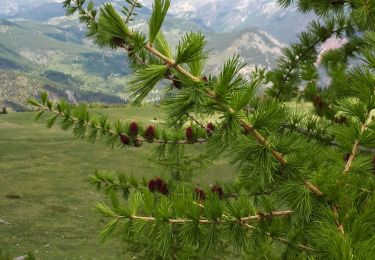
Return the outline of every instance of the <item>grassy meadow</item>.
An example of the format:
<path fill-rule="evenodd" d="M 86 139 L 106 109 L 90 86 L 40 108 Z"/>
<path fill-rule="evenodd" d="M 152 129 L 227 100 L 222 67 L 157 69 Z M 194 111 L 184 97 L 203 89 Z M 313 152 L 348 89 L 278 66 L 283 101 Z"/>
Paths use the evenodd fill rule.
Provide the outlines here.
<path fill-rule="evenodd" d="M 13 113 L 0 116 L 0 249 L 12 257 L 23 255 L 31 251 L 37 259 L 128 259 L 132 257 L 124 249 L 120 242 L 116 240 L 112 240 L 103 245 L 98 242 L 97 235 L 104 223 L 94 209 L 95 203 L 106 199 L 88 182 L 88 176 L 96 170 L 105 170 L 120 171 L 140 178 L 144 176 L 148 178 L 162 174 L 162 169 L 150 161 L 150 146 L 134 149 L 119 149 L 112 150 L 100 143 L 91 144 L 83 140 L 76 139 L 72 134 L 61 131 L 57 126 L 49 130 L 41 123 L 33 121 L 33 113 Z M 151 107 L 116 109 L 104 109 L 95 111 L 107 115 L 111 118 L 133 120 L 147 124 L 155 117 L 159 119 L 164 118 L 162 112 L 155 108 Z M 233 178 L 233 169 L 224 161 L 218 161 L 194 177 L 194 181 L 204 183 L 211 183 L 215 180 L 224 180 Z M 196 145 L 188 148 L 188 152 L 197 153 L 205 147 Z"/>

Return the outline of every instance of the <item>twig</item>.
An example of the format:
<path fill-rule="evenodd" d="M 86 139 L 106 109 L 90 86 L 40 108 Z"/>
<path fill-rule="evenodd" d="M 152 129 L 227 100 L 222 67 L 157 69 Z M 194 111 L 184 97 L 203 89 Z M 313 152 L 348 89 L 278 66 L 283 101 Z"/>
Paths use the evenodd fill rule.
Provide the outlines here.
<path fill-rule="evenodd" d="M 125 22 L 125 24 L 128 24 L 129 20 L 130 22 L 131 17 L 133 14 L 135 7 L 137 4 L 138 0 L 136 0 L 132 3 L 131 8 L 128 15 L 127 16 Z"/>
<path fill-rule="evenodd" d="M 221 218 L 214 220 L 210 220 L 203 218 L 197 220 L 181 218 L 173 219 L 167 219 L 168 223 L 173 224 L 182 224 L 196 221 L 200 224 L 221 224 L 231 222 L 235 223 L 244 224 L 250 222 L 259 221 L 263 219 L 269 219 L 275 217 L 285 217 L 290 215 L 294 212 L 292 211 L 286 210 L 288 211 L 277 211 L 269 213 L 258 213 L 258 214 L 245 217 L 241 218 Z M 152 222 L 157 220 L 157 218 L 153 217 L 141 216 L 133 215 L 135 216 L 128 217 L 122 216 L 118 216 L 118 218 L 126 218 L 135 221 L 141 221 Z"/>
<path fill-rule="evenodd" d="M 339 222 L 338 209 L 336 204 L 334 203 L 332 206 L 332 208 L 335 218 L 336 225 L 341 234 L 345 235 L 344 234 L 344 229 L 343 225 Z"/>
<path fill-rule="evenodd" d="M 347 174 L 350 170 L 352 166 L 353 161 L 360 147 L 360 139 L 357 139 L 354 144 L 350 155 L 346 163 L 345 168 L 343 173 Z M 361 125 L 361 127 L 359 135 L 361 137 L 365 131 L 367 127 L 367 121 L 371 120 L 370 111 L 367 115 L 367 119 L 366 122 Z"/>

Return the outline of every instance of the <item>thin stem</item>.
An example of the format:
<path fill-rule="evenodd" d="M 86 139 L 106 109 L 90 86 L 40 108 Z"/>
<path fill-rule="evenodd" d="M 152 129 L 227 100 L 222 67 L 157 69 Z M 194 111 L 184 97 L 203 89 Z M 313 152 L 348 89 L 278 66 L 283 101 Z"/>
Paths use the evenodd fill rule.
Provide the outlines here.
<path fill-rule="evenodd" d="M 199 121 L 194 117 L 190 114 L 189 113 L 185 113 L 185 115 L 195 122 L 198 125 L 203 129 L 210 133 L 214 132 L 213 131 L 207 127 L 202 123 Z"/>
<path fill-rule="evenodd" d="M 343 173 L 348 174 L 352 166 L 354 159 L 360 148 L 360 139 L 363 134 L 367 128 L 367 125 L 369 121 L 370 123 L 372 119 L 371 115 L 371 111 L 367 111 L 366 116 L 366 120 L 365 122 L 361 124 L 361 130 L 360 128 L 359 138 L 354 142 L 351 154 L 348 159 L 345 166 Z M 334 214 L 337 227 L 341 234 L 344 234 L 344 229 L 343 225 L 339 222 L 338 208 L 337 204 L 333 204 L 332 207 Z"/>
<path fill-rule="evenodd" d="M 337 204 L 334 203 L 332 206 L 332 208 L 335 218 L 336 225 L 339 231 L 343 236 L 344 234 L 344 228 L 343 226 L 339 221 L 338 209 Z"/>
<path fill-rule="evenodd" d="M 264 213 L 259 213 L 255 215 L 251 215 L 246 217 L 240 218 L 228 218 L 230 217 L 215 219 L 217 220 L 210 220 L 202 218 L 198 220 L 188 219 L 184 218 L 172 219 L 167 219 L 166 221 L 171 224 L 182 224 L 196 221 L 200 224 L 221 224 L 231 222 L 235 223 L 244 224 L 250 222 L 259 221 L 263 219 L 269 219 L 275 217 L 285 217 L 290 215 L 294 212 L 292 211 L 289 210 L 285 211 L 278 211 L 262 214 Z M 152 222 L 158 220 L 157 218 L 149 216 L 139 216 L 135 215 L 130 217 L 119 216 L 119 218 L 127 218 L 134 221 L 141 221 Z"/>
<path fill-rule="evenodd" d="M 87 10 L 81 7 L 83 6 L 79 5 L 77 0 L 75 0 L 75 3 L 79 9 L 80 13 L 84 13 L 86 15 L 90 18 L 92 22 L 96 23 L 96 21 L 94 17 L 93 17 L 91 13 L 87 12 Z"/>
<path fill-rule="evenodd" d="M 305 187 L 306 187 L 313 193 L 317 196 L 320 197 L 324 196 L 324 194 L 314 185 L 308 181 L 304 181 L 304 183 Z"/>
<path fill-rule="evenodd" d="M 135 7 L 137 4 L 138 0 L 134 0 L 134 1 L 131 6 L 131 8 L 128 15 L 127 16 L 125 22 L 125 24 L 128 24 L 129 20 L 130 22 L 131 17 L 133 14 Z"/>
<path fill-rule="evenodd" d="M 360 147 L 360 138 L 363 134 L 367 128 L 367 122 L 371 121 L 370 111 L 367 114 L 367 119 L 365 123 L 362 123 L 359 135 L 359 137 L 355 142 L 352 149 L 351 154 L 348 159 L 346 163 L 345 168 L 343 173 L 347 174 L 350 170 L 352 166 L 353 161 Z"/>

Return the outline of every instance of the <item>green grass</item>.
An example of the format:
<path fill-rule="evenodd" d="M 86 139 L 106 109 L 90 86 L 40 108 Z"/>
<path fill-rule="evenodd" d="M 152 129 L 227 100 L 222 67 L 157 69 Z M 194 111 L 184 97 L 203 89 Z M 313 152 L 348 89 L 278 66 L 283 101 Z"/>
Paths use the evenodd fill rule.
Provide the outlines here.
<path fill-rule="evenodd" d="M 123 247 L 119 241 L 112 240 L 103 245 L 98 242 L 97 235 L 103 224 L 99 216 L 94 209 L 95 202 L 105 200 L 88 181 L 88 176 L 96 170 L 106 169 L 121 172 L 138 177 L 152 177 L 161 174 L 161 168 L 146 159 L 150 157 L 150 145 L 137 149 L 119 149 L 111 150 L 101 144 L 90 144 L 85 141 L 76 139 L 69 133 L 64 132 L 56 127 L 48 130 L 42 124 L 33 122 L 31 113 L 13 113 L 0 116 L 0 219 L 10 223 L 8 224 L 0 223 L 0 250 L 4 250 L 12 256 L 24 255 L 28 252 L 33 252 L 37 259 L 130 259 L 129 253 L 123 253 Z M 155 117 L 162 119 L 164 115 L 154 107 L 95 110 L 114 118 L 118 118 L 141 121 L 146 124 Z M 225 161 L 219 161 L 194 178 L 194 182 L 211 183 L 215 180 L 227 180 L 233 177 L 233 170 Z M 202 150 L 203 146 L 195 145 L 186 149 L 196 155 Z M 20 199 L 10 199 L 6 195 L 21 195 Z"/>

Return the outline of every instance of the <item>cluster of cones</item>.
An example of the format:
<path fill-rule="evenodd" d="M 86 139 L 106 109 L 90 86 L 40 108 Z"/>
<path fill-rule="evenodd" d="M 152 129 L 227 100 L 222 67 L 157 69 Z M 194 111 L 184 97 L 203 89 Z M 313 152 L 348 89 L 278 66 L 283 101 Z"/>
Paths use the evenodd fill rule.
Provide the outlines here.
<path fill-rule="evenodd" d="M 153 179 L 148 182 L 148 189 L 152 192 L 158 192 L 164 195 L 168 195 L 169 193 L 168 187 L 167 183 L 163 181 L 160 177 L 156 177 L 158 178 Z"/>
<path fill-rule="evenodd" d="M 137 138 L 139 134 L 139 127 L 137 123 L 136 122 L 132 122 L 129 126 L 129 135 L 123 134 L 119 135 L 120 140 L 123 145 L 132 145 L 139 146 L 141 145 L 141 141 Z M 156 137 L 156 130 L 154 126 L 150 125 L 149 125 L 144 132 L 144 137 L 146 141 L 152 143 Z"/>
<path fill-rule="evenodd" d="M 159 177 L 154 178 L 156 179 L 151 179 L 148 183 L 148 187 L 149 191 L 153 193 L 157 192 L 162 194 L 164 195 L 168 195 L 169 193 L 168 184 L 163 180 Z M 211 187 L 211 192 L 217 195 L 220 199 L 224 198 L 224 192 L 222 188 L 218 185 L 216 184 Z M 203 201 L 207 198 L 207 194 L 204 190 L 197 187 L 194 191 L 197 199 Z"/>
<path fill-rule="evenodd" d="M 224 192 L 222 188 L 218 185 L 216 184 L 211 187 L 211 192 L 217 195 L 220 199 L 224 198 Z M 197 198 L 198 199 L 203 201 L 205 200 L 207 195 L 206 193 L 203 189 L 197 188 L 195 190 L 195 194 Z"/>
<path fill-rule="evenodd" d="M 185 133 L 185 138 L 188 143 L 195 143 L 197 137 L 192 126 L 190 126 L 186 128 Z M 212 123 L 208 123 L 205 127 L 207 135 L 210 136 L 211 136 L 215 129 L 215 125 Z"/>
<path fill-rule="evenodd" d="M 138 123 L 134 122 L 132 122 L 129 126 L 129 134 L 120 134 L 119 138 L 120 138 L 121 143 L 124 145 L 130 145 L 141 146 L 140 142 L 137 138 L 139 134 L 139 128 Z M 144 132 L 143 135 L 146 141 L 152 143 L 156 137 L 156 130 L 154 126 L 150 125 L 149 125 Z M 186 128 L 185 133 L 185 138 L 187 142 L 191 143 L 195 143 L 197 138 L 193 128 L 194 127 L 190 126 Z M 215 125 L 212 123 L 208 123 L 206 126 L 206 131 L 209 137 L 210 136 L 211 136 L 215 129 Z"/>

